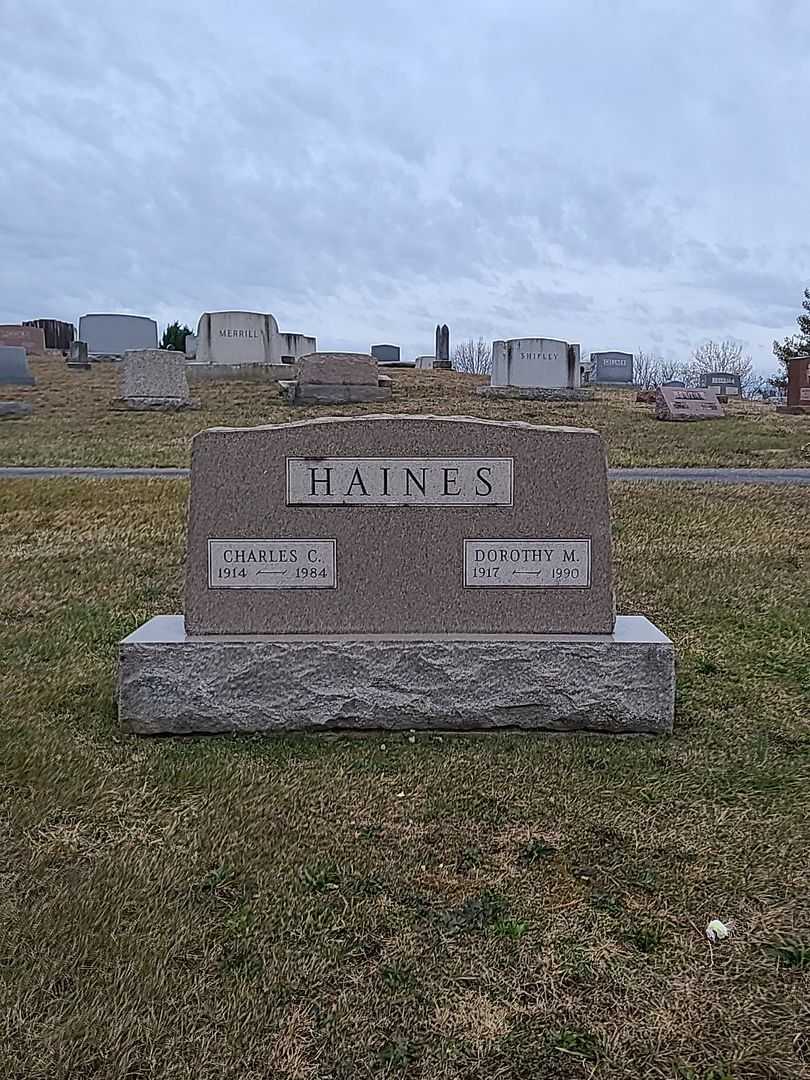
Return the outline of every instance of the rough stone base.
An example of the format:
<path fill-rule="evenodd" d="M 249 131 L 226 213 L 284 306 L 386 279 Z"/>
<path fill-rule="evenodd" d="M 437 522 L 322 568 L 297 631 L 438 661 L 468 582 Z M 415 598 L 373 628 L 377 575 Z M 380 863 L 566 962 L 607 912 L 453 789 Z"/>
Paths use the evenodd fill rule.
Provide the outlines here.
<path fill-rule="evenodd" d="M 0 401 L 0 419 L 16 419 L 28 417 L 32 414 L 32 404 L 13 401 Z"/>
<path fill-rule="evenodd" d="M 121 642 L 118 695 L 120 724 L 124 730 L 142 734 L 354 729 L 424 729 L 467 730 L 508 728 L 619 733 L 666 733 L 672 730 L 675 686 L 673 643 L 643 616 L 619 616 L 613 635 L 419 636 L 186 636 L 182 615 L 155 617 Z"/>
<path fill-rule="evenodd" d="M 110 407 L 115 411 L 149 411 L 172 412 L 199 409 L 199 402 L 191 400 L 160 398 L 122 398 L 112 400 Z"/>
<path fill-rule="evenodd" d="M 273 364 L 251 363 L 229 365 L 221 364 L 187 363 L 186 373 L 189 383 L 217 380 L 226 381 L 275 382 L 289 378 L 295 366 L 290 364 Z"/>
<path fill-rule="evenodd" d="M 281 383 L 282 394 L 288 403 L 296 405 L 319 404 L 335 404 L 388 401 L 392 397 L 390 384 L 377 385 L 337 384 L 310 384 L 293 381 Z"/>
<path fill-rule="evenodd" d="M 485 385 L 477 388 L 477 392 L 480 396 L 496 398 L 569 402 L 567 401 L 585 402 L 593 400 L 593 391 L 580 388 L 548 388 L 544 387 L 502 386 Z"/>

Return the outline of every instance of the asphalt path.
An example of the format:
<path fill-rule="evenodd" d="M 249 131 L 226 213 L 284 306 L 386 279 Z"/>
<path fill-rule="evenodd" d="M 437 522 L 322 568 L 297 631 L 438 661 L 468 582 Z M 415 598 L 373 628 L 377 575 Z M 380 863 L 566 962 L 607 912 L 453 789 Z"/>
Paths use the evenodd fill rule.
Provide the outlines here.
<path fill-rule="evenodd" d="M 640 482 L 672 482 L 769 485 L 810 485 L 810 468 L 782 468 L 764 469 L 742 468 L 629 468 L 631 469 L 608 469 L 609 480 Z M 136 479 L 187 479 L 191 473 L 188 468 L 130 467 L 97 467 L 22 466 L 18 467 L 0 467 L 0 478 L 47 478 Z"/>

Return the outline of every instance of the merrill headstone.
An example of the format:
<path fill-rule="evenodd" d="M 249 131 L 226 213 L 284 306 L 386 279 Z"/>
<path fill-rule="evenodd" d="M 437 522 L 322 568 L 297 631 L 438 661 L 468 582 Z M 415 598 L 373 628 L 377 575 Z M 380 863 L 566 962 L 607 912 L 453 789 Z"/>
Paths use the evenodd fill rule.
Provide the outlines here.
<path fill-rule="evenodd" d="M 388 344 L 371 345 L 370 354 L 379 361 L 391 364 L 400 362 L 401 356 L 399 346 Z"/>
<path fill-rule="evenodd" d="M 741 380 L 738 374 L 726 372 L 710 372 L 700 375 L 700 387 L 714 390 L 718 395 L 726 397 L 741 397 Z"/>
<path fill-rule="evenodd" d="M 44 355 L 46 350 L 45 345 L 45 337 L 41 328 L 23 324 L 17 325 L 16 324 L 0 325 L 0 346 L 23 348 L 26 354 L 33 355 Z"/>
<path fill-rule="evenodd" d="M 0 345 L 0 383 L 15 385 L 35 385 L 35 380 L 28 364 L 25 347 L 19 346 L 10 346 Z"/>
<path fill-rule="evenodd" d="M 183 354 L 175 350 L 129 350 L 124 355 L 121 373 L 120 400 L 114 403 L 114 407 L 140 411 L 175 411 L 195 407 L 190 398 L 186 375 L 186 362 Z"/>
<path fill-rule="evenodd" d="M 74 324 L 54 319 L 37 319 L 23 323 L 24 326 L 30 326 L 42 329 L 46 349 L 60 350 L 65 352 L 69 350 L 75 336 Z"/>
<path fill-rule="evenodd" d="M 492 342 L 492 372 L 489 386 L 478 387 L 477 393 L 484 396 L 521 398 L 547 400 L 590 400 L 593 392 L 581 389 L 581 351 L 579 345 L 555 339 L 531 338 Z"/>
<path fill-rule="evenodd" d="M 89 355 L 97 359 L 120 359 L 127 350 L 157 349 L 158 345 L 157 323 L 149 317 L 125 314 L 107 313 L 105 314 L 86 314 L 79 319 L 78 338 L 87 343 Z"/>
<path fill-rule="evenodd" d="M 527 728 L 653 733 L 671 730 L 674 704 L 674 660 L 671 642 L 642 616 L 615 617 L 606 460 L 602 438 L 596 431 L 447 417 L 364 416 L 328 418 L 259 428 L 209 429 L 193 439 L 184 615 L 154 618 L 121 643 L 118 714 L 125 729 L 144 733 L 167 732 L 355 728 Z"/>
<path fill-rule="evenodd" d="M 787 363 L 788 378 L 787 401 L 786 405 L 777 407 L 777 412 L 797 415 L 810 414 L 810 356 L 803 356 L 790 359 Z"/>
<path fill-rule="evenodd" d="M 376 358 L 366 354 L 340 353 L 315 353 L 304 358 L 299 362 L 297 379 L 281 382 L 282 392 L 290 404 L 336 404 L 360 402 L 377 402 L 387 400 L 392 395 L 390 378 L 379 373 Z"/>
<path fill-rule="evenodd" d="M 685 421 L 722 419 L 725 414 L 714 391 L 704 388 L 680 388 L 659 386 L 656 395 L 656 419 L 670 421 Z"/>
<path fill-rule="evenodd" d="M 606 352 L 594 352 L 590 353 L 591 365 L 590 383 L 594 384 L 631 386 L 633 382 L 633 353 L 608 351 Z"/>
<path fill-rule="evenodd" d="M 251 364 L 281 365 L 281 345 L 277 321 L 272 314 L 240 311 L 224 311 L 203 314 L 199 321 L 196 337 L 195 363 L 227 366 Z"/>

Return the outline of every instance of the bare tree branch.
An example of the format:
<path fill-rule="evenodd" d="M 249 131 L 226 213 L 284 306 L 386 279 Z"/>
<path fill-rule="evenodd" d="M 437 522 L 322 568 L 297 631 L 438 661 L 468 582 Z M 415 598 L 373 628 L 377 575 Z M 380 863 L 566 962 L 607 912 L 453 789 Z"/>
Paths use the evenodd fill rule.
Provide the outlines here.
<path fill-rule="evenodd" d="M 475 374 L 490 374 L 492 365 L 491 345 L 480 337 L 477 341 L 471 338 L 457 344 L 454 350 L 453 359 L 453 367 L 460 372 Z"/>

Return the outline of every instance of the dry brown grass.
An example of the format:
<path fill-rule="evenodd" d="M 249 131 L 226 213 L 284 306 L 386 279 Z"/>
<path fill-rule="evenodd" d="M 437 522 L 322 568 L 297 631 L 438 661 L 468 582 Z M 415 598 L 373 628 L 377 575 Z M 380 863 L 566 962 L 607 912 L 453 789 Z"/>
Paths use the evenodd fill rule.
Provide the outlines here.
<path fill-rule="evenodd" d="M 35 388 L 2 387 L 2 397 L 30 401 L 34 409 L 32 419 L 5 422 L 0 428 L 0 465 L 186 466 L 189 462 L 190 440 L 197 431 L 213 425 L 248 426 L 319 415 L 354 414 L 385 411 L 467 415 L 598 428 L 604 435 L 612 466 L 739 466 L 772 467 L 810 466 L 810 423 L 806 417 L 780 416 L 770 406 L 741 402 L 728 405 L 728 418 L 719 422 L 676 424 L 655 421 L 652 406 L 636 405 L 633 391 L 597 389 L 595 402 L 584 404 L 485 400 L 474 393 L 483 378 L 452 373 L 407 370 L 394 373 L 394 395 L 390 405 L 363 405 L 301 409 L 288 406 L 279 399 L 276 384 L 228 383 L 195 384 L 191 391 L 201 404 L 201 411 L 173 414 L 112 412 L 108 403 L 118 395 L 118 368 L 112 364 L 95 364 L 90 371 L 68 371 L 60 357 L 31 361 L 38 382 Z"/>
<path fill-rule="evenodd" d="M 676 641 L 679 658 L 677 733 L 664 741 L 505 736 L 386 736 L 140 740 L 117 733 L 113 696 L 117 640 L 150 615 L 180 609 L 186 486 L 180 482 L 8 481 L 0 484 L 0 655 L 0 812 L 4 823 L 0 889 L 0 1075 L 11 1080 L 237 1080 L 411 1076 L 420 1080 L 649 1077 L 688 1080 L 794 1080 L 810 1077 L 810 912 L 807 865 L 810 764 L 810 541 L 806 528 L 807 495 L 804 490 L 612 486 L 620 610 L 653 616 Z M 728 942 L 711 947 L 703 931 L 712 916 L 736 921 Z"/>

